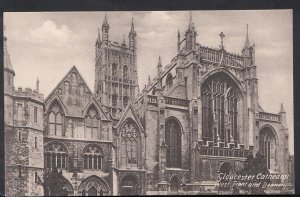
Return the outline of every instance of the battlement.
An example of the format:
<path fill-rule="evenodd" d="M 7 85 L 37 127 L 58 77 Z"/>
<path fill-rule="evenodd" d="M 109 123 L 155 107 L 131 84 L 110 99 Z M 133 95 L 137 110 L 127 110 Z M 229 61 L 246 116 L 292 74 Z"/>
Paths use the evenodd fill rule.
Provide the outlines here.
<path fill-rule="evenodd" d="M 226 146 L 224 142 L 219 142 L 216 144 L 215 145 L 213 141 L 206 141 L 206 144 L 203 144 L 202 141 L 200 141 L 198 146 L 199 150 L 199 155 L 206 156 L 211 156 L 230 157 L 240 157 L 245 158 L 253 152 L 249 149 L 245 149 L 245 145 L 243 144 L 237 144 L 237 146 L 236 147 L 235 143 L 227 143 Z"/>
<path fill-rule="evenodd" d="M 40 93 L 35 90 L 33 90 L 30 88 L 28 88 L 22 89 L 22 87 L 18 87 L 18 89 L 14 89 L 16 88 L 14 86 L 13 91 L 14 96 L 21 97 L 28 97 L 32 99 L 37 101 L 42 102 L 44 101 L 44 95 Z"/>

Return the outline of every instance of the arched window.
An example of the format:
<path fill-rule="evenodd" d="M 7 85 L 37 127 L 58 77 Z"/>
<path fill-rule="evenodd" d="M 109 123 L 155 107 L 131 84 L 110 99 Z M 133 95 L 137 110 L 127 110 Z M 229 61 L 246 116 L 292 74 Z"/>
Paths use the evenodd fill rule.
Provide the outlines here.
<path fill-rule="evenodd" d="M 125 65 L 124 64 L 123 71 L 123 79 L 124 81 L 128 81 L 128 67 Z"/>
<path fill-rule="evenodd" d="M 64 88 L 66 93 L 70 93 L 70 83 L 67 81 L 65 81 L 64 84 Z"/>
<path fill-rule="evenodd" d="M 118 97 L 115 93 L 112 97 L 112 105 L 113 107 L 117 107 L 117 99 Z"/>
<path fill-rule="evenodd" d="M 17 122 L 21 123 L 23 121 L 24 115 L 23 104 L 21 103 L 17 103 L 17 107 L 16 105 L 17 109 Z"/>
<path fill-rule="evenodd" d="M 60 169 L 66 169 L 68 154 L 66 147 L 63 145 L 58 143 L 54 143 L 56 142 L 48 144 L 45 148 L 45 168 L 52 168 L 56 167 Z"/>
<path fill-rule="evenodd" d="M 126 96 L 124 96 L 123 99 L 124 108 L 126 108 L 128 104 L 128 97 Z"/>
<path fill-rule="evenodd" d="M 166 78 L 166 86 L 169 88 L 173 86 L 173 77 L 171 73 L 169 73 Z"/>
<path fill-rule="evenodd" d="M 100 139 L 100 135 L 99 124 L 100 121 L 98 117 L 99 116 L 96 109 L 93 107 L 91 107 L 88 111 L 85 117 L 86 134 L 85 137 L 89 139 Z"/>
<path fill-rule="evenodd" d="M 53 136 L 62 136 L 63 134 L 63 113 L 61 109 L 57 103 L 54 103 L 50 109 L 48 113 L 48 135 Z"/>
<path fill-rule="evenodd" d="M 234 143 L 237 147 L 238 139 L 238 110 L 239 106 L 243 106 L 238 102 L 241 102 L 239 89 L 234 81 L 227 75 L 223 73 L 216 73 L 209 77 L 202 85 L 201 91 L 202 99 L 202 138 L 204 142 L 208 141 L 212 141 L 216 144 L 218 141 L 223 142 L 227 145 L 227 143 Z"/>
<path fill-rule="evenodd" d="M 155 95 L 156 91 L 156 87 L 154 87 L 152 91 L 152 95 Z"/>
<path fill-rule="evenodd" d="M 264 155 L 266 166 L 268 169 L 272 169 L 276 164 L 277 163 L 276 158 L 276 139 L 274 133 L 270 128 L 266 127 L 259 132 L 259 141 L 260 153 L 262 153 Z"/>
<path fill-rule="evenodd" d="M 99 147 L 95 146 L 88 146 L 88 147 L 84 149 L 83 155 L 84 159 L 84 168 L 86 169 L 97 170 L 101 170 L 103 167 L 103 153 L 101 149 Z"/>
<path fill-rule="evenodd" d="M 181 168 L 181 127 L 177 121 L 173 118 L 166 120 L 166 123 L 165 138 L 167 149 L 166 153 L 167 159 L 167 167 L 170 167 Z"/>
<path fill-rule="evenodd" d="M 114 64 L 112 64 L 112 75 L 113 79 L 115 77 L 117 77 L 117 66 L 114 62 Z"/>
<path fill-rule="evenodd" d="M 139 137 L 136 124 L 132 121 L 129 121 L 122 127 L 121 132 L 121 151 L 120 149 L 121 155 L 121 166 L 124 167 L 136 167 L 137 165 L 137 159 L 138 153 L 137 155 L 138 145 L 138 141 Z"/>

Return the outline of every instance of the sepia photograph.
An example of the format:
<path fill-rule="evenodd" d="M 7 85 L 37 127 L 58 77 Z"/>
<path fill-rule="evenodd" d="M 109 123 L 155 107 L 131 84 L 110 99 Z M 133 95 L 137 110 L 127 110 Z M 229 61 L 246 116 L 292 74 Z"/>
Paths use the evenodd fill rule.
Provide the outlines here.
<path fill-rule="evenodd" d="M 5 180 L 5 196 L 126 196 L 149 195 L 222 195 L 295 194 L 294 154 L 293 35 L 293 9 L 278 9 L 274 10 L 209 10 L 155 11 L 84 11 L 62 12 L 3 12 L 3 61 Z"/>

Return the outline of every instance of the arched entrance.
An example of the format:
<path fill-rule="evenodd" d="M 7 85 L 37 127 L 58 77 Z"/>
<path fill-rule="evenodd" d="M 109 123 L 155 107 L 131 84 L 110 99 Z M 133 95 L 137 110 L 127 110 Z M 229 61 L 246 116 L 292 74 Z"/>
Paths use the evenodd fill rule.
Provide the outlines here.
<path fill-rule="evenodd" d="M 121 180 L 120 191 L 120 195 L 123 196 L 130 196 L 139 195 L 139 184 L 135 176 L 131 175 L 127 175 Z"/>
<path fill-rule="evenodd" d="M 78 194 L 82 196 L 105 196 L 110 194 L 110 190 L 108 185 L 104 180 L 97 176 L 93 175 L 82 181 L 78 188 Z"/>
<path fill-rule="evenodd" d="M 44 191 L 44 196 L 73 196 L 74 192 L 74 190 L 71 183 L 59 172 L 58 172 L 56 168 L 54 169 L 45 171 L 43 175 L 44 181 L 43 185 Z"/>
<path fill-rule="evenodd" d="M 273 168 L 276 164 L 277 160 L 276 155 L 276 137 L 274 133 L 273 128 L 267 126 L 263 128 L 262 128 L 259 133 L 259 143 L 260 153 L 264 155 L 266 167 L 269 169 Z"/>
<path fill-rule="evenodd" d="M 166 122 L 165 138 L 167 149 L 166 153 L 167 161 L 167 167 L 180 168 L 181 168 L 181 127 L 178 120 L 176 118 L 172 117 L 167 119 Z"/>
<path fill-rule="evenodd" d="M 97 189 L 93 186 L 89 188 L 91 189 L 88 190 L 88 196 L 97 196 Z"/>
<path fill-rule="evenodd" d="M 221 164 L 220 169 L 220 173 L 223 173 L 223 176 L 224 174 L 229 175 L 233 173 L 230 163 L 226 162 L 225 162 Z M 230 180 L 229 179 L 227 180 L 222 179 L 220 182 L 219 186 L 219 190 L 222 191 L 226 191 L 230 189 L 230 183 L 229 185 Z"/>
<path fill-rule="evenodd" d="M 179 180 L 178 176 L 174 176 L 171 178 L 170 185 L 171 195 L 177 195 L 180 188 L 180 178 Z"/>

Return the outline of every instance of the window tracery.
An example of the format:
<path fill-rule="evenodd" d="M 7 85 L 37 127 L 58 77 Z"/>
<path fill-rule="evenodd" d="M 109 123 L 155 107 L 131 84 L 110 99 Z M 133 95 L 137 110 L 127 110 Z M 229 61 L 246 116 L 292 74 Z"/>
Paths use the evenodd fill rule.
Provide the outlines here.
<path fill-rule="evenodd" d="M 48 134 L 54 136 L 62 136 L 63 132 L 63 113 L 62 113 L 60 108 L 58 104 L 56 103 L 54 104 L 53 104 L 48 114 L 49 114 L 48 121 L 49 119 L 49 123 Z"/>
<path fill-rule="evenodd" d="M 90 147 L 86 148 L 83 154 L 84 160 L 84 168 L 86 169 L 97 170 L 101 170 L 103 167 L 103 158 L 104 156 L 102 152 L 99 147 L 95 146 L 88 146 Z"/>
<path fill-rule="evenodd" d="M 121 132 L 121 165 L 124 166 L 130 166 L 132 167 L 137 166 L 137 149 L 139 137 L 136 125 L 131 121 L 129 121 L 122 127 Z"/>
<path fill-rule="evenodd" d="M 45 148 L 45 168 L 53 168 L 55 167 L 61 169 L 66 169 L 67 160 L 68 156 L 68 153 L 65 147 L 57 143 L 52 143 Z"/>
<path fill-rule="evenodd" d="M 167 162 L 167 167 L 171 167 L 180 168 L 181 166 L 181 128 L 177 121 L 173 118 L 166 120 L 166 122 L 165 139 L 167 148 L 166 152 Z"/>
<path fill-rule="evenodd" d="M 238 138 L 238 106 L 240 99 L 239 100 L 240 95 L 239 90 L 235 82 L 226 75 L 219 73 L 217 73 L 204 82 L 201 89 L 202 95 L 202 120 L 203 124 L 202 129 L 203 129 L 202 138 L 204 142 L 208 141 L 212 141 L 215 143 L 219 142 L 230 143 L 235 143 L 237 146 Z"/>

